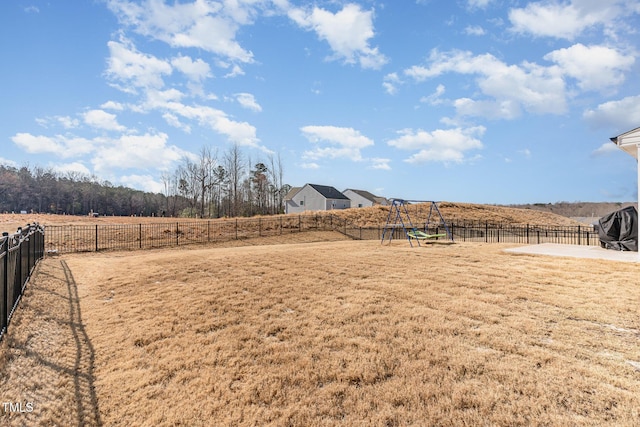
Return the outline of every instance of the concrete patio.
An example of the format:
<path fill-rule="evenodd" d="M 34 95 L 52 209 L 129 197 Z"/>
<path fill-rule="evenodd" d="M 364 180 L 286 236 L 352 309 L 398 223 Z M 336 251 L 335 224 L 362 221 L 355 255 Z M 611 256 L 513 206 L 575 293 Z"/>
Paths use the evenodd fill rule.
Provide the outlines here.
<path fill-rule="evenodd" d="M 558 256 L 591 259 L 600 259 L 627 262 L 640 262 L 640 257 L 638 252 L 609 250 L 596 246 L 591 246 L 563 244 L 543 243 L 545 244 L 530 245 L 514 248 L 505 249 L 506 252 L 535 255 Z"/>

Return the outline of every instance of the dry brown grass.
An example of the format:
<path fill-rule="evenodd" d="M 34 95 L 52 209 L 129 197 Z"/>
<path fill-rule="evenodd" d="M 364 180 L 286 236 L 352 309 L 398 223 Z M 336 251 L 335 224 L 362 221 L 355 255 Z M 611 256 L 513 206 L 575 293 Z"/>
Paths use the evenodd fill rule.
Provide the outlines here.
<path fill-rule="evenodd" d="M 461 223 L 465 221 L 482 222 L 488 222 L 494 224 L 556 226 L 562 226 L 579 225 L 579 223 L 569 218 L 549 212 L 544 212 L 527 209 L 521 209 L 499 206 L 452 202 L 438 202 L 439 209 L 445 221 Z M 364 208 L 356 208 L 323 212 L 322 215 L 330 214 L 345 219 L 354 225 L 360 227 L 376 227 L 384 225 L 389 214 L 389 206 L 376 206 Z M 431 207 L 431 203 L 418 203 L 406 205 L 413 224 L 424 224 L 428 216 Z M 430 220 L 437 222 L 441 220 L 434 211 Z"/>
<path fill-rule="evenodd" d="M 463 244 L 447 245 L 433 244 L 411 249 L 403 241 L 384 246 L 374 241 L 337 241 L 309 243 L 73 255 L 44 260 L 3 346 L 2 401 L 34 401 L 34 413 L 3 417 L 11 425 L 76 425 L 98 423 L 117 426 L 198 425 L 350 426 L 355 425 L 560 425 L 640 425 L 640 337 L 638 264 L 518 255 L 501 252 L 505 245 Z"/>
<path fill-rule="evenodd" d="M 439 202 L 439 208 L 446 221 L 475 221 L 516 225 L 551 225 L 555 226 L 570 225 L 579 225 L 575 220 L 548 212 L 544 212 L 528 209 L 521 209 L 499 206 L 452 202 Z M 14 232 L 17 227 L 21 227 L 29 223 L 37 222 L 43 225 L 94 225 L 171 223 L 179 220 L 175 218 L 157 217 L 126 217 L 104 216 L 99 217 L 40 214 L 0 214 L 0 231 Z M 377 227 L 385 224 L 390 208 L 383 205 L 365 208 L 357 208 L 319 212 L 308 212 L 302 215 L 333 215 L 345 219 L 357 227 Z M 430 204 L 414 204 L 409 207 L 410 215 L 416 224 L 425 221 L 428 215 Z M 298 217 L 298 214 L 284 215 L 284 217 Z M 183 221 L 193 221 L 192 219 L 182 218 Z"/>

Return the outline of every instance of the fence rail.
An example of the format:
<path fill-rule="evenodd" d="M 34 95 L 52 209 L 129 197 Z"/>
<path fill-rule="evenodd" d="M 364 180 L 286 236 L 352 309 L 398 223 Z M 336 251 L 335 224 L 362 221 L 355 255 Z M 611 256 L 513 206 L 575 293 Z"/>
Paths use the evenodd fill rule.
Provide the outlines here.
<path fill-rule="evenodd" d="M 15 234 L 3 233 L 0 239 L 0 341 L 7 331 L 9 324 L 23 294 L 34 267 L 44 254 L 44 229 L 36 223 L 19 229 Z"/>
<path fill-rule="evenodd" d="M 471 242 L 532 244 L 551 243 L 600 246 L 600 241 L 597 231 L 591 226 L 543 226 L 527 225 L 519 226 L 474 222 L 465 222 L 461 223 L 451 223 L 447 225 L 452 234 L 454 241 Z M 370 240 L 381 240 L 384 227 L 366 228 L 352 227 L 346 226 L 345 234 L 355 239 Z M 386 231 L 392 233 L 392 239 L 408 239 L 402 227 Z M 445 232 L 444 226 L 427 229 L 428 234 L 439 234 Z M 433 239 L 436 240 L 446 240 L 446 238 Z"/>
<path fill-rule="evenodd" d="M 371 227 L 360 227 L 334 215 L 301 215 L 272 217 L 181 221 L 162 223 L 111 225 L 54 225 L 46 227 L 45 246 L 47 252 L 64 253 L 115 250 L 127 250 L 171 247 L 199 243 L 208 243 L 280 235 L 312 230 L 329 231 L 337 231 L 352 238 L 360 240 L 381 240 L 383 226 Z M 520 243 L 525 244 L 548 243 L 561 243 L 583 245 L 599 245 L 598 233 L 590 226 L 537 226 L 533 225 L 519 226 L 466 221 L 447 224 L 455 241 L 495 243 Z M 395 229 L 393 235 L 393 239 L 406 239 L 403 229 Z M 432 228 L 427 231 L 431 234 L 437 234 L 445 229 Z"/>

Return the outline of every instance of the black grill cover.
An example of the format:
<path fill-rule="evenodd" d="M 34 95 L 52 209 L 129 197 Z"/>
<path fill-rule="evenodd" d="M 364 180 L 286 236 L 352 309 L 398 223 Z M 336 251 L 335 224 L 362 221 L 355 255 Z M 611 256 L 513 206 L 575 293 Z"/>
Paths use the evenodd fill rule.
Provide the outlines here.
<path fill-rule="evenodd" d="M 596 226 L 602 247 L 607 249 L 627 251 L 638 251 L 638 215 L 635 206 L 630 206 L 609 214 L 601 218 Z"/>

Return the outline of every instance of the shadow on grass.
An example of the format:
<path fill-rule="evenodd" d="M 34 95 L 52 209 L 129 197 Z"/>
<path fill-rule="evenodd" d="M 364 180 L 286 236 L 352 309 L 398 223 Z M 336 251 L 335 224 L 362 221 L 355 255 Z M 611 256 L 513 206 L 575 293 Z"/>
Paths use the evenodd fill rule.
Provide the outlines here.
<path fill-rule="evenodd" d="M 6 409 L 0 405 L 0 425 L 15 426 L 33 425 L 102 426 L 95 386 L 95 351 L 83 324 L 77 285 L 70 269 L 64 260 L 47 259 L 39 264 L 24 296 L 24 300 L 16 313 L 15 321 L 0 348 L 0 383 L 1 401 L 14 402 L 32 402 L 31 410 L 25 412 Z"/>
<path fill-rule="evenodd" d="M 94 384 L 95 354 L 94 349 L 82 321 L 77 285 L 70 269 L 63 259 L 61 263 L 64 272 L 69 301 L 69 323 L 76 348 L 75 360 L 73 369 L 74 375 L 75 396 L 78 425 L 102 425 L 99 412 L 97 397 Z"/>

